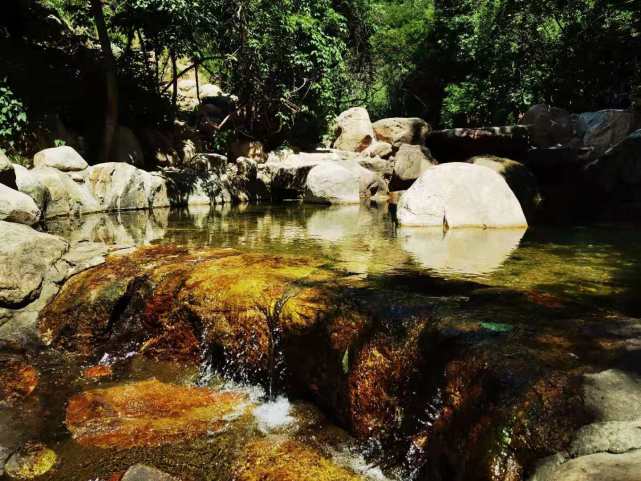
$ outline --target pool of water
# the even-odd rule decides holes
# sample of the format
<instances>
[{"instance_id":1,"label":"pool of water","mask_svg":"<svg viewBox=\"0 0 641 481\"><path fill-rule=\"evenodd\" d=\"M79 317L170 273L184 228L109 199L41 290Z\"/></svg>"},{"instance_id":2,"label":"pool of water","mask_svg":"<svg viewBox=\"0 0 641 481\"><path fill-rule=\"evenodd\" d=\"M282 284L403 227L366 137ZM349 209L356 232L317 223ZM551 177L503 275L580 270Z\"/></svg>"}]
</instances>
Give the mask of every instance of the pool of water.
<instances>
[{"instance_id":1,"label":"pool of water","mask_svg":"<svg viewBox=\"0 0 641 481\"><path fill-rule=\"evenodd\" d=\"M61 219L48 222L45 230L75 241L101 241L111 244L173 244L197 247L229 247L253 252L288 253L318 256L344 270L365 276L382 276L401 273L427 273L441 278L473 280L490 286L539 291L575 301L616 309L631 315L641 315L641 227L629 224L545 227L509 230L453 230L402 228L395 225L393 213L387 205L321 207L293 203L274 206L253 205L241 206L197 207L181 210L158 210L152 213L142 212L91 215L78 219Z\"/></svg>"}]
</instances>

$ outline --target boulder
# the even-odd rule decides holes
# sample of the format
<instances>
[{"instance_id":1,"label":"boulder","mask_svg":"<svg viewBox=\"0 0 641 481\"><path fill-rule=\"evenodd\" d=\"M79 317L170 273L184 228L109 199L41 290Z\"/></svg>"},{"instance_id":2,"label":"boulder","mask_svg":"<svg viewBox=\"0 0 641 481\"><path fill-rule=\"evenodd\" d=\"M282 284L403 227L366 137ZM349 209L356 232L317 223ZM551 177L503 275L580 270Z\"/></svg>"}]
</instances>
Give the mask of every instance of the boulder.
<instances>
[{"instance_id":1,"label":"boulder","mask_svg":"<svg viewBox=\"0 0 641 481\"><path fill-rule=\"evenodd\" d=\"M426 145L430 150L439 163L454 162L464 162L471 157L479 155L495 155L521 161L526 159L529 147L529 129L525 126L504 126L500 127L493 127L473 129L463 128L435 131L430 134L426 141Z\"/></svg>"},{"instance_id":2,"label":"boulder","mask_svg":"<svg viewBox=\"0 0 641 481\"><path fill-rule=\"evenodd\" d=\"M38 296L48 271L67 252L68 244L62 239L51 235L38 232L27 226L0 221L0 307L8 307L25 304L33 300Z\"/></svg>"},{"instance_id":3,"label":"boulder","mask_svg":"<svg viewBox=\"0 0 641 481\"><path fill-rule=\"evenodd\" d=\"M8 187L4 184L0 184L0 220L11 222L15 222L23 224L32 225L39 221L41 212L32 198L25 194Z\"/></svg>"},{"instance_id":4,"label":"boulder","mask_svg":"<svg viewBox=\"0 0 641 481\"><path fill-rule=\"evenodd\" d=\"M541 196L538 188L537 179L527 167L521 163L509 159L493 156L479 156L469 159L469 163L490 168L498 173L503 177L518 199L525 214L528 220L533 219L537 209L541 203Z\"/></svg>"},{"instance_id":5,"label":"boulder","mask_svg":"<svg viewBox=\"0 0 641 481\"><path fill-rule=\"evenodd\" d=\"M32 197L42 212L44 217L48 219L60 216L70 216L98 212L101 208L89 191L84 183L74 181L70 175L57 169L49 167L41 167L30 170L15 165L18 187L20 191Z\"/></svg>"},{"instance_id":6,"label":"boulder","mask_svg":"<svg viewBox=\"0 0 641 481\"><path fill-rule=\"evenodd\" d=\"M68 146L60 146L62 147L49 148L36 153L34 157L34 168L45 167L53 168L64 172L81 171L87 168L88 164L76 150Z\"/></svg>"},{"instance_id":7,"label":"boulder","mask_svg":"<svg viewBox=\"0 0 641 481\"><path fill-rule=\"evenodd\" d=\"M584 397L586 406L597 422L622 421L635 421L641 419L641 377L622 371L613 369L585 376Z\"/></svg>"},{"instance_id":8,"label":"boulder","mask_svg":"<svg viewBox=\"0 0 641 481\"><path fill-rule=\"evenodd\" d=\"M146 172L126 163L105 163L93 166L89 168L85 177L87 187L89 191L97 201L101 211L115 211L145 209L163 207L168 207L170 204L167 191L166 181L160 175Z\"/></svg>"},{"instance_id":9,"label":"boulder","mask_svg":"<svg viewBox=\"0 0 641 481\"><path fill-rule=\"evenodd\" d=\"M145 166L145 160L142 145L134 133L130 128L123 126L118 126L114 134L110 156L110 162L121 163L127 163L139 167Z\"/></svg>"},{"instance_id":10,"label":"boulder","mask_svg":"<svg viewBox=\"0 0 641 481\"><path fill-rule=\"evenodd\" d=\"M533 106L527 111L519 122L520 125L528 126L530 134L530 140L532 145L539 148L546 148L555 146L568 144L574 137L575 133L576 117L562 109L543 104L538 104Z\"/></svg>"},{"instance_id":11,"label":"boulder","mask_svg":"<svg viewBox=\"0 0 641 481\"><path fill-rule=\"evenodd\" d=\"M127 470L121 479L121 481L177 481L177 478L155 468L142 464L136 464Z\"/></svg>"},{"instance_id":12,"label":"boulder","mask_svg":"<svg viewBox=\"0 0 641 481\"><path fill-rule=\"evenodd\" d=\"M621 190L631 189L638 190L638 187L641 182L641 130L637 130L625 138L622 142L611 148L600 158L586 166L586 172L593 182L605 192L609 194L614 192L618 195L622 194Z\"/></svg>"},{"instance_id":13,"label":"boulder","mask_svg":"<svg viewBox=\"0 0 641 481\"><path fill-rule=\"evenodd\" d=\"M529 481L638 481L641 470L641 450L635 450L624 454L601 453L577 458L546 469L536 473Z\"/></svg>"},{"instance_id":14,"label":"boulder","mask_svg":"<svg viewBox=\"0 0 641 481\"><path fill-rule=\"evenodd\" d=\"M13 166L11 162L2 150L0 150L0 183L10 188L15 189L17 188L16 181L16 175Z\"/></svg>"},{"instance_id":15,"label":"boulder","mask_svg":"<svg viewBox=\"0 0 641 481\"><path fill-rule=\"evenodd\" d=\"M353 152L361 152L367 149L375 140L375 136L369 115L366 109L361 107L356 107L343 112L336 120L337 127L335 131L336 139L333 145L335 149Z\"/></svg>"},{"instance_id":16,"label":"boulder","mask_svg":"<svg viewBox=\"0 0 641 481\"><path fill-rule=\"evenodd\" d=\"M430 150L419 145L402 144L398 150L395 159L392 178L390 184L390 189L394 191L405 190L428 169L438 163L432 158Z\"/></svg>"},{"instance_id":17,"label":"boulder","mask_svg":"<svg viewBox=\"0 0 641 481\"><path fill-rule=\"evenodd\" d=\"M615 454L621 454L636 449L641 449L641 418L635 421L614 421L602 423L595 423L584 427L580 429L572 443L569 452L572 457L583 456L605 452Z\"/></svg>"},{"instance_id":18,"label":"boulder","mask_svg":"<svg viewBox=\"0 0 641 481\"><path fill-rule=\"evenodd\" d=\"M490 168L463 163L451 163L433 167L427 170L400 199L397 212L399 224L406 226L426 226L446 228L475 227L491 228L526 227L527 222L517 198L503 178Z\"/></svg>"},{"instance_id":19,"label":"boulder","mask_svg":"<svg viewBox=\"0 0 641 481\"><path fill-rule=\"evenodd\" d=\"M596 158L602 155L611 147L621 142L634 130L635 124L635 117L632 112L623 110L603 110L596 112L590 112L579 114L576 127L577 135L582 141L585 146L592 148L592 158Z\"/></svg>"},{"instance_id":20,"label":"boulder","mask_svg":"<svg viewBox=\"0 0 641 481\"><path fill-rule=\"evenodd\" d=\"M306 186L304 198L306 202L314 203L341 204L360 203L359 182L359 177L355 174L344 167L333 163L323 163L316 166L310 170L306 180Z\"/></svg>"},{"instance_id":21,"label":"boulder","mask_svg":"<svg viewBox=\"0 0 641 481\"><path fill-rule=\"evenodd\" d=\"M385 142L375 141L366 149L362 152L364 156L375 158L387 159L392 156L394 151L391 144Z\"/></svg>"},{"instance_id":22,"label":"boulder","mask_svg":"<svg viewBox=\"0 0 641 481\"><path fill-rule=\"evenodd\" d=\"M20 450L12 455L8 460L4 468L7 475L11 478L25 480L39 477L50 471L55 465L57 461L57 456L55 452L40 443L29 443Z\"/></svg>"},{"instance_id":23,"label":"boulder","mask_svg":"<svg viewBox=\"0 0 641 481\"><path fill-rule=\"evenodd\" d=\"M427 138L431 131L430 125L421 118L386 118L378 121L372 124L377 140L391 144L396 151L402 144L419 145L424 145Z\"/></svg>"}]
</instances>

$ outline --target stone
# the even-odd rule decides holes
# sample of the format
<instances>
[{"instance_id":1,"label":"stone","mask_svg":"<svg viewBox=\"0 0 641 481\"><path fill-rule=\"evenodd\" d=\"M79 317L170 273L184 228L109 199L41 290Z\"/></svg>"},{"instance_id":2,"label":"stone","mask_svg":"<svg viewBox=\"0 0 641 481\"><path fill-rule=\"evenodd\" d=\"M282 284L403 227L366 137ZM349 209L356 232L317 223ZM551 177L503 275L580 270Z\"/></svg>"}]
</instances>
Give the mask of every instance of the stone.
<instances>
[{"instance_id":1,"label":"stone","mask_svg":"<svg viewBox=\"0 0 641 481\"><path fill-rule=\"evenodd\" d=\"M400 199L397 213L399 224L406 226L419 226L449 228L471 227L494 228L527 227L527 221L517 198L501 176L489 168L463 163L451 163L432 167L425 172Z\"/></svg>"},{"instance_id":2,"label":"stone","mask_svg":"<svg viewBox=\"0 0 641 481\"><path fill-rule=\"evenodd\" d=\"M392 145L396 151L402 144L419 145L424 145L427 138L431 131L430 125L421 118L388 118L377 121L373 125L373 129L378 140Z\"/></svg>"},{"instance_id":3,"label":"stone","mask_svg":"<svg viewBox=\"0 0 641 481\"><path fill-rule=\"evenodd\" d=\"M314 203L341 204L360 203L359 181L359 177L345 168L339 165L331 163L323 163L311 169L306 180L306 186L304 198L306 202Z\"/></svg>"},{"instance_id":4,"label":"stone","mask_svg":"<svg viewBox=\"0 0 641 481\"><path fill-rule=\"evenodd\" d=\"M390 189L395 191L408 189L413 183L417 179L428 169L436 164L436 161L432 158L431 153L427 148L417 145L402 144L396 153L392 178L390 182Z\"/></svg>"},{"instance_id":5,"label":"stone","mask_svg":"<svg viewBox=\"0 0 641 481\"><path fill-rule=\"evenodd\" d=\"M264 163L267 159L264 146L261 142L253 140L245 139L233 142L230 148L230 160L235 161L238 157L243 157L251 159L261 163Z\"/></svg>"},{"instance_id":6,"label":"stone","mask_svg":"<svg viewBox=\"0 0 641 481\"><path fill-rule=\"evenodd\" d=\"M153 467L142 464L136 464L127 470L121 479L121 481L177 481L177 478L170 475Z\"/></svg>"},{"instance_id":7,"label":"stone","mask_svg":"<svg viewBox=\"0 0 641 481\"><path fill-rule=\"evenodd\" d=\"M602 423L596 423L585 426L579 430L568 451L572 457L577 457L600 453L622 454L637 449L641 449L641 419L634 421L614 421Z\"/></svg>"},{"instance_id":8,"label":"stone","mask_svg":"<svg viewBox=\"0 0 641 481\"><path fill-rule=\"evenodd\" d=\"M28 443L19 451L11 456L8 460L5 466L5 472L11 478L23 480L32 479L36 478L45 474L53 468L57 462L57 456L55 452L40 443Z\"/></svg>"},{"instance_id":9,"label":"stone","mask_svg":"<svg viewBox=\"0 0 641 481\"><path fill-rule=\"evenodd\" d=\"M40 218L41 212L32 198L25 194L4 185L0 183L0 220L19 223L28 225L32 225L38 222Z\"/></svg>"},{"instance_id":10,"label":"stone","mask_svg":"<svg viewBox=\"0 0 641 481\"><path fill-rule=\"evenodd\" d=\"M388 142L375 141L366 149L362 153L364 156L385 159L387 159L392 156L393 152L394 152L391 144L387 143Z\"/></svg>"},{"instance_id":11,"label":"stone","mask_svg":"<svg viewBox=\"0 0 641 481\"><path fill-rule=\"evenodd\" d=\"M538 104L531 107L524 115L518 123L529 127L530 139L532 145L538 148L547 148L567 144L575 137L575 130L576 118L566 111L562 109L543 104Z\"/></svg>"},{"instance_id":12,"label":"stone","mask_svg":"<svg viewBox=\"0 0 641 481\"><path fill-rule=\"evenodd\" d=\"M145 164L145 160L142 146L136 135L129 127L123 126L118 126L114 133L110 155L110 162L121 163L126 163L138 167L143 167Z\"/></svg>"},{"instance_id":13,"label":"stone","mask_svg":"<svg viewBox=\"0 0 641 481\"><path fill-rule=\"evenodd\" d=\"M348 110L340 114L336 121L337 126L335 132L336 139L333 145L334 149L352 152L361 152L368 148L375 140L375 136L369 115L366 109L361 107L357 107Z\"/></svg>"},{"instance_id":14,"label":"stone","mask_svg":"<svg viewBox=\"0 0 641 481\"><path fill-rule=\"evenodd\" d=\"M599 157L603 154L611 147L621 142L634 130L635 124L635 117L632 112L623 110L615 110L611 109L584 113L578 115L576 131L578 136L582 141L584 145L593 149L592 158L594 159Z\"/></svg>"},{"instance_id":15,"label":"stone","mask_svg":"<svg viewBox=\"0 0 641 481\"><path fill-rule=\"evenodd\" d=\"M618 454L602 453L576 458L561 464L554 468L549 468L543 473L536 473L529 481L639 481L641 470L641 450L635 450L624 454Z\"/></svg>"},{"instance_id":16,"label":"stone","mask_svg":"<svg viewBox=\"0 0 641 481\"><path fill-rule=\"evenodd\" d=\"M391 177L392 173L393 173L394 163L392 160L380 158L381 157L374 157L370 158L363 158L358 160L358 163L363 167L369 170L377 173L381 176L387 178Z\"/></svg>"},{"instance_id":17,"label":"stone","mask_svg":"<svg viewBox=\"0 0 641 481\"><path fill-rule=\"evenodd\" d=\"M88 169L86 177L86 184L89 191L98 202L100 211L114 211L133 210L166 207L170 206L166 182L160 175L146 172L126 163L105 163L93 166Z\"/></svg>"},{"instance_id":18,"label":"stone","mask_svg":"<svg viewBox=\"0 0 641 481\"><path fill-rule=\"evenodd\" d=\"M603 156L589 164L585 168L586 173L595 185L605 193L619 196L626 193L620 191L629 189L637 190L641 180L641 130L637 130L629 135L620 143L607 150Z\"/></svg>"},{"instance_id":19,"label":"stone","mask_svg":"<svg viewBox=\"0 0 641 481\"><path fill-rule=\"evenodd\" d=\"M242 411L246 400L242 394L231 392L218 392L205 388L174 385L152 379L150 380L82 392L69 400L67 407L65 423L75 440L82 445L106 448L154 447L203 436L224 426L226 416Z\"/></svg>"},{"instance_id":20,"label":"stone","mask_svg":"<svg viewBox=\"0 0 641 481\"><path fill-rule=\"evenodd\" d=\"M61 216L73 216L97 212L102 209L84 184L75 182L69 175L57 169L49 167L41 167L29 170L16 166L17 183L20 191L32 197L42 212L44 218L49 219Z\"/></svg>"},{"instance_id":21,"label":"stone","mask_svg":"<svg viewBox=\"0 0 641 481\"><path fill-rule=\"evenodd\" d=\"M38 232L27 226L0 221L0 307L5 306L9 307L23 304L33 301L38 295L49 270L68 250L67 242L55 236Z\"/></svg>"},{"instance_id":22,"label":"stone","mask_svg":"<svg viewBox=\"0 0 641 481\"><path fill-rule=\"evenodd\" d=\"M11 162L4 152L0 149L0 183L8 187L13 189L17 189L16 180L16 175L13 166Z\"/></svg>"},{"instance_id":23,"label":"stone","mask_svg":"<svg viewBox=\"0 0 641 481\"><path fill-rule=\"evenodd\" d=\"M529 221L533 220L542 201L536 177L524 164L509 159L493 156L477 156L468 160L469 163L489 168L500 174L505 180L518 199L526 216Z\"/></svg>"},{"instance_id":24,"label":"stone","mask_svg":"<svg viewBox=\"0 0 641 481\"><path fill-rule=\"evenodd\" d=\"M521 126L508 126L481 128L476 129L462 128L434 131L427 137L426 144L433 156L439 163L454 162L464 162L471 157L482 155L493 155L523 161L527 158L529 147L529 127Z\"/></svg>"},{"instance_id":25,"label":"stone","mask_svg":"<svg viewBox=\"0 0 641 481\"><path fill-rule=\"evenodd\" d=\"M635 421L641 419L641 378L633 374L618 370L611 369L598 373L585 376L584 397L586 407L595 417L597 422L622 421Z\"/></svg>"},{"instance_id":26,"label":"stone","mask_svg":"<svg viewBox=\"0 0 641 481\"><path fill-rule=\"evenodd\" d=\"M50 167L64 172L77 171L81 171L87 168L88 164L76 150L69 146L61 146L59 147L49 148L36 153L34 157L34 168L45 167Z\"/></svg>"}]
</instances>

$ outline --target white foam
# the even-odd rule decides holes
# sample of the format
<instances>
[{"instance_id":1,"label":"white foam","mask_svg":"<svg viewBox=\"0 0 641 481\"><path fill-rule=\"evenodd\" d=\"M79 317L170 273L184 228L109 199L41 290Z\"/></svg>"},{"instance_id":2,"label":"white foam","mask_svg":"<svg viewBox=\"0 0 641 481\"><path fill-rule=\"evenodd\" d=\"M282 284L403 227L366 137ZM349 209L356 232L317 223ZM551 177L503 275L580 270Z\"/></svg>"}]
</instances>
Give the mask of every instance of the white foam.
<instances>
[{"instance_id":1,"label":"white foam","mask_svg":"<svg viewBox=\"0 0 641 481\"><path fill-rule=\"evenodd\" d=\"M274 401L260 405L254 409L253 413L258 425L259 430L264 433L280 430L290 426L296 422L295 418L290 415L291 405L288 399L284 396L280 396Z\"/></svg>"}]
</instances>

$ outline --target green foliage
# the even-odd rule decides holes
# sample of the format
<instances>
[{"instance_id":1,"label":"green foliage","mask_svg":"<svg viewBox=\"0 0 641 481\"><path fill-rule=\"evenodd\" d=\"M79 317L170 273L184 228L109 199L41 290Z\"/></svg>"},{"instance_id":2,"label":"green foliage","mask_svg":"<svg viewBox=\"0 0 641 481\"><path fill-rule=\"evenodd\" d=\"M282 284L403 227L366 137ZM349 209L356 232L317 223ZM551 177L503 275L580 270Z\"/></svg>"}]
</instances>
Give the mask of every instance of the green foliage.
<instances>
[{"instance_id":1,"label":"green foliage","mask_svg":"<svg viewBox=\"0 0 641 481\"><path fill-rule=\"evenodd\" d=\"M27 116L22 103L15 95L5 80L0 80L0 142L9 146L12 146L17 138L22 132L27 124Z\"/></svg>"}]
</instances>

